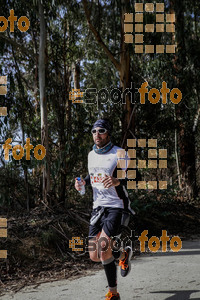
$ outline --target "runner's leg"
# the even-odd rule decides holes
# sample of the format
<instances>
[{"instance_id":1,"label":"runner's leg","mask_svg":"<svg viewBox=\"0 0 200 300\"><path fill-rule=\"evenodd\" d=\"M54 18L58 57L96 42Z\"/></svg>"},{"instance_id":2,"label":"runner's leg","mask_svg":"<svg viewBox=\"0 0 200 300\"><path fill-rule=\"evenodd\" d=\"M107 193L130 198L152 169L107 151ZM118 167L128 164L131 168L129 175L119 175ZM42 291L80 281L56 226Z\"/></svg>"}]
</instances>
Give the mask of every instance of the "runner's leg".
<instances>
[{"instance_id":1,"label":"runner's leg","mask_svg":"<svg viewBox=\"0 0 200 300\"><path fill-rule=\"evenodd\" d=\"M107 235L103 229L99 237L98 245L100 257L102 264L103 264L107 279L109 287L109 289L113 294L117 294L117 269L115 263L115 259L112 254L111 243L111 238L107 236Z\"/></svg>"},{"instance_id":2,"label":"runner's leg","mask_svg":"<svg viewBox=\"0 0 200 300\"><path fill-rule=\"evenodd\" d=\"M101 261L99 256L98 249L98 243L99 237L101 233L100 231L94 238L89 239L88 246L89 251L90 259L95 262L99 262Z\"/></svg>"}]
</instances>

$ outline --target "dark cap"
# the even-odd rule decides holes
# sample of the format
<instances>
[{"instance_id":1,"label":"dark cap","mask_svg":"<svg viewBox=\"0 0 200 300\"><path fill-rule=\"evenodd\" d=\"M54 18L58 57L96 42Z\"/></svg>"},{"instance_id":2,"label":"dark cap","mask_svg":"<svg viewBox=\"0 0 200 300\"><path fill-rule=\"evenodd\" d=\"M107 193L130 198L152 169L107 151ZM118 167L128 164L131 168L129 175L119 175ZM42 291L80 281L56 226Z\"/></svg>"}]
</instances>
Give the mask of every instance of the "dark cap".
<instances>
[{"instance_id":1,"label":"dark cap","mask_svg":"<svg viewBox=\"0 0 200 300\"><path fill-rule=\"evenodd\" d=\"M98 119L94 124L92 128L93 129L95 129L97 127L104 128L108 130L109 135L111 134L112 130L112 125L110 121L108 120L110 119L104 118L100 119Z\"/></svg>"}]
</instances>

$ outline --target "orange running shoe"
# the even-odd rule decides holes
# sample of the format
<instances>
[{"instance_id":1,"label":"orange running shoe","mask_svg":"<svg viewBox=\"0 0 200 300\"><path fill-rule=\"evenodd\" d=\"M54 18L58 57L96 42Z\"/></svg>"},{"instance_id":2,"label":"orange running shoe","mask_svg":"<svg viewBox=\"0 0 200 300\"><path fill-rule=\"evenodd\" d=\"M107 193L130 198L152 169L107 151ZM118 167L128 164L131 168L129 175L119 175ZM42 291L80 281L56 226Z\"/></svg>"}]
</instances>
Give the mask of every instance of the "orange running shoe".
<instances>
[{"instance_id":1,"label":"orange running shoe","mask_svg":"<svg viewBox=\"0 0 200 300\"><path fill-rule=\"evenodd\" d=\"M120 296L118 292L117 295L116 295L109 291L106 295L106 296L105 300L120 300Z\"/></svg>"},{"instance_id":2,"label":"orange running shoe","mask_svg":"<svg viewBox=\"0 0 200 300\"><path fill-rule=\"evenodd\" d=\"M121 268L121 276L124 277L128 275L131 269L131 264L130 260L132 256L133 252L130 246L126 246L124 250L125 254L125 258L123 260L119 260L119 265Z\"/></svg>"}]
</instances>

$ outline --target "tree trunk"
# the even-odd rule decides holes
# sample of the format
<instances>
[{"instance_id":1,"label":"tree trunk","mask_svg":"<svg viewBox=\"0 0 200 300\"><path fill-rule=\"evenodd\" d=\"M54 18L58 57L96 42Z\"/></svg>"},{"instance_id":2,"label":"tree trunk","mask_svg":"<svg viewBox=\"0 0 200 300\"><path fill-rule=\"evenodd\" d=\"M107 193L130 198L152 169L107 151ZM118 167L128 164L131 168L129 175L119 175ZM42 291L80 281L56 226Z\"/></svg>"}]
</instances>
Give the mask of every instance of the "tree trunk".
<instances>
[{"instance_id":1,"label":"tree trunk","mask_svg":"<svg viewBox=\"0 0 200 300\"><path fill-rule=\"evenodd\" d=\"M30 202L29 189L28 174L28 170L27 166L23 166L24 174L24 179L26 191L26 197L27 203L26 201L27 212L31 211L30 210ZM22 137L23 146L25 143L25 138L24 129L23 120L21 120Z\"/></svg>"},{"instance_id":2,"label":"tree trunk","mask_svg":"<svg viewBox=\"0 0 200 300\"><path fill-rule=\"evenodd\" d=\"M124 14L130 12L130 0L121 0L119 4L121 9L121 29L120 58L120 62L116 60L112 52L108 48L103 41L99 33L92 23L90 17L90 12L88 6L87 0L82 0L88 24L90 29L94 35L97 41L104 51L115 67L119 73L120 79L120 86L123 93L127 88L131 88L130 64L130 60L129 45L124 42ZM135 124L134 120L135 112L134 106L131 101L130 93L127 93L126 100L125 104L123 106L124 114L122 118L122 129L123 143L122 141L123 146L126 145L126 137L128 137L129 131L129 127L133 133L135 130Z\"/></svg>"},{"instance_id":3,"label":"tree trunk","mask_svg":"<svg viewBox=\"0 0 200 300\"><path fill-rule=\"evenodd\" d=\"M41 144L45 147L46 151L45 163L43 169L43 200L44 202L48 202L48 194L50 191L50 161L49 156L48 135L47 110L47 107L45 91L45 66L46 58L45 54L46 42L46 29L44 15L44 9L41 0L38 1L39 6L40 26L40 36L39 57L39 78L40 100L41 122Z\"/></svg>"},{"instance_id":4,"label":"tree trunk","mask_svg":"<svg viewBox=\"0 0 200 300\"><path fill-rule=\"evenodd\" d=\"M175 106L176 119L176 123L178 134L178 142L180 153L180 169L182 182L181 183L182 187L184 187L188 197L190 198L195 197L197 192L196 185L196 178L195 155L195 138L194 133L192 129L192 125L190 121L190 112L187 108L189 101L188 97L184 97L184 106L182 102ZM186 53L185 40L184 7L184 1L180 0L175 1L173 0L170 4L174 6L176 17L177 51L174 62L174 68L176 75L176 83L177 87L182 91L183 96L187 94L187 89L186 84L183 78L178 76L184 73L184 68L186 64Z\"/></svg>"},{"instance_id":5,"label":"tree trunk","mask_svg":"<svg viewBox=\"0 0 200 300\"><path fill-rule=\"evenodd\" d=\"M16 76L18 84L19 93L22 100L25 104L26 98L25 100L24 90L21 77L22 78L19 66L18 65L14 49L12 44L12 52L15 64L16 70L17 71ZM29 192L28 173L28 169L26 164L22 164L22 166L24 173L24 180L26 191L26 197L27 201L26 204L27 210L29 213L30 209L30 199ZM24 147L25 141L24 122L24 120L23 111L22 111L20 116L20 120L22 133L22 143Z\"/></svg>"},{"instance_id":6,"label":"tree trunk","mask_svg":"<svg viewBox=\"0 0 200 300\"><path fill-rule=\"evenodd\" d=\"M80 64L81 63L77 62L75 64L74 62L73 71L73 77L74 85L74 89L80 89Z\"/></svg>"},{"instance_id":7,"label":"tree trunk","mask_svg":"<svg viewBox=\"0 0 200 300\"><path fill-rule=\"evenodd\" d=\"M69 76L68 67L66 64L66 57L67 49L69 46L69 44L66 45L66 33L67 31L69 36L69 29L68 22L65 17L64 30L64 35L63 50L63 54L64 74L64 88L62 96L62 107L60 107L61 112L60 113L61 120L60 129L60 152L61 168L60 173L61 171L60 195L60 203L61 201L65 202L66 186L66 181L67 169L65 149L66 144L67 140L65 132L66 116L68 112L66 105L66 102L68 106L69 104L69 96L68 98L69 92ZM67 136L68 134L68 129L67 131ZM62 109L65 108L67 109ZM70 114L71 116L71 111Z\"/></svg>"},{"instance_id":8,"label":"tree trunk","mask_svg":"<svg viewBox=\"0 0 200 300\"><path fill-rule=\"evenodd\" d=\"M131 89L131 82L130 61L130 57L129 44L125 43L124 40L124 14L130 12L130 1L128 0L122 0L121 3L121 35L120 68L119 74L120 78L120 88L121 86L123 92L127 89ZM122 147L126 147L127 144L126 139L130 136L129 129L131 129L131 132L135 133L135 115L136 111L134 108L134 104L131 103L131 96L128 92L124 99L125 103L123 106L124 115L122 118L122 138L123 136L122 143L121 142ZM131 91L132 95L132 99L134 99L133 91Z\"/></svg>"}]
</instances>

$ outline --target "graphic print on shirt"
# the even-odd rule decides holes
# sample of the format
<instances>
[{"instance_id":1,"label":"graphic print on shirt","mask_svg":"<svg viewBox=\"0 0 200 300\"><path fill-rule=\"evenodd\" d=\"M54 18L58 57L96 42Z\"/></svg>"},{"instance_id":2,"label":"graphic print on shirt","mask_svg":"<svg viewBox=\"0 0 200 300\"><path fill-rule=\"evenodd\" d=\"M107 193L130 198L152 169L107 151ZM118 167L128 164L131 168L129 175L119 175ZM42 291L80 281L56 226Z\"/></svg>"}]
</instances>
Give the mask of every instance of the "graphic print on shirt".
<instances>
[{"instance_id":1,"label":"graphic print on shirt","mask_svg":"<svg viewBox=\"0 0 200 300\"><path fill-rule=\"evenodd\" d=\"M110 176L111 174L110 173L110 169L108 168L99 167L93 168L91 166L90 171L90 180L92 187L95 187L99 189L104 189L104 185L103 185L102 181L106 176L104 175L106 175Z\"/></svg>"},{"instance_id":2,"label":"graphic print on shirt","mask_svg":"<svg viewBox=\"0 0 200 300\"><path fill-rule=\"evenodd\" d=\"M120 208L124 208L124 201L126 202L128 200L127 197L123 191L123 186L112 186L108 188L104 188L102 181L106 174L109 176L113 176L114 171L117 167L117 163L118 159L117 155L117 151L121 147L114 146L110 151L104 154L98 154L93 150L89 153L88 158L88 169L90 177L90 182L92 186L93 192L93 208L100 206L115 207Z\"/></svg>"}]
</instances>

